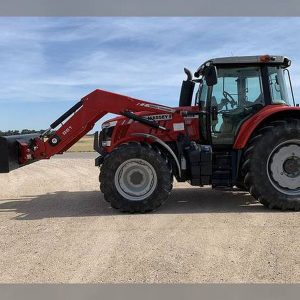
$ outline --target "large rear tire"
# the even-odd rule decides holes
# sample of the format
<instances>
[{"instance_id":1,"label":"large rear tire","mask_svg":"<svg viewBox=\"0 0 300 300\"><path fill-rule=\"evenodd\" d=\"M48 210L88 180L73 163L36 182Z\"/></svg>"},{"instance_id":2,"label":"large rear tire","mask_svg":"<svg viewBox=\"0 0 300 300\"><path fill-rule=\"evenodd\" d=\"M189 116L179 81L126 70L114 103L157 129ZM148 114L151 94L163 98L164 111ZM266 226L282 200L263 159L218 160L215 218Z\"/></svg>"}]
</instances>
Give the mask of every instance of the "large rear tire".
<instances>
[{"instance_id":1,"label":"large rear tire","mask_svg":"<svg viewBox=\"0 0 300 300\"><path fill-rule=\"evenodd\" d=\"M300 120L296 119L288 119L286 120L274 121L261 129L252 137L245 151L245 160L242 168L245 175L244 183L253 197L258 200L264 205L269 208L275 208L283 210L288 209L298 211L300 208Z\"/></svg>"},{"instance_id":2,"label":"large rear tire","mask_svg":"<svg viewBox=\"0 0 300 300\"><path fill-rule=\"evenodd\" d=\"M123 212L138 212L142 213L155 210L165 202L171 192L173 176L167 158L148 144L132 143L122 145L114 150L105 159L101 168L100 179L100 188L103 193L106 201L110 202L112 207L118 209Z\"/></svg>"}]
</instances>

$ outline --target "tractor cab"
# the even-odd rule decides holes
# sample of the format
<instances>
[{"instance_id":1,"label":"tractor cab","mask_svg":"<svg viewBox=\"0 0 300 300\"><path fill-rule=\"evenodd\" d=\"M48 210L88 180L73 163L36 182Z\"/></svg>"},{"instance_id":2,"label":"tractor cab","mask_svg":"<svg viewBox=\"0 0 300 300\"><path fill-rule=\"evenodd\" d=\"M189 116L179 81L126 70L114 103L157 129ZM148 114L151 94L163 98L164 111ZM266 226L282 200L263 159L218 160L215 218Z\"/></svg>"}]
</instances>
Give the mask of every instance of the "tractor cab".
<instances>
[{"instance_id":1,"label":"tractor cab","mask_svg":"<svg viewBox=\"0 0 300 300\"><path fill-rule=\"evenodd\" d=\"M182 106L192 105L192 97L194 97L194 105L199 107L200 111L204 113L200 115L200 128L202 139L216 145L232 145L239 129L245 120L249 118L268 105L291 105L291 101L289 95L286 82L286 78L290 79L287 67L292 63L288 58L281 56L273 56L266 55L262 56L229 57L212 59L206 62L198 68L194 75L197 79L191 79L189 72L185 70L188 75L188 79L183 83L180 104ZM291 94L293 99L292 85L290 85ZM193 94L195 84L197 86Z\"/></svg>"}]
</instances>

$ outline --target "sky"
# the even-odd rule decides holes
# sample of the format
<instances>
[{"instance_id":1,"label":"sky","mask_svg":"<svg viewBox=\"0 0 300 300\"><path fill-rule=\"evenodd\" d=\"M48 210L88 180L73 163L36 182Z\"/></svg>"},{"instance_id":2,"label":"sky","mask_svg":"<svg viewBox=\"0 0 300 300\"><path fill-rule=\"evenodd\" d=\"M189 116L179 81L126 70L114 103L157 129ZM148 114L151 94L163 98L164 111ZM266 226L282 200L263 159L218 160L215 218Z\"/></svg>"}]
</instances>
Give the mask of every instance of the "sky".
<instances>
[{"instance_id":1,"label":"sky","mask_svg":"<svg viewBox=\"0 0 300 300\"><path fill-rule=\"evenodd\" d=\"M71 17L50 18L6 17L0 19L0 106L0 130L19 129L45 129L58 117L84 96L98 88L170 106L177 106L182 80L186 78L182 69L186 67L194 71L206 60L214 57L267 54L288 56L292 60L291 73L296 100L300 98L300 18L294 18L198 17L192 18L168 17L164 18L112 17L75 18Z\"/></svg>"}]
</instances>

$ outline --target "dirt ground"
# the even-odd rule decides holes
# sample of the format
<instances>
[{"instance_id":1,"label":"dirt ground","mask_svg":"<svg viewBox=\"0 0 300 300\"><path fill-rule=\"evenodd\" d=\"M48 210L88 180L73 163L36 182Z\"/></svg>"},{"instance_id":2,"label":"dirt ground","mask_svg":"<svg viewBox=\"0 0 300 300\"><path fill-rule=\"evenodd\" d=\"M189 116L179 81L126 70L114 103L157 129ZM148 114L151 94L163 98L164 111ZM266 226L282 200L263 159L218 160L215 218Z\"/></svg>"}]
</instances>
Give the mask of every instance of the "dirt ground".
<instances>
[{"instance_id":1,"label":"dirt ground","mask_svg":"<svg viewBox=\"0 0 300 300\"><path fill-rule=\"evenodd\" d=\"M245 282L282 283L300 283L300 232L299 213L267 210L259 204L255 203L249 194L236 191L213 191L208 188L198 188L176 183L170 198L167 203L156 212L142 215L123 214L111 209L98 189L98 169L94 167L93 154L71 153L46 161L41 161L7 174L0 174L0 283L7 283L155 283Z\"/></svg>"}]
</instances>

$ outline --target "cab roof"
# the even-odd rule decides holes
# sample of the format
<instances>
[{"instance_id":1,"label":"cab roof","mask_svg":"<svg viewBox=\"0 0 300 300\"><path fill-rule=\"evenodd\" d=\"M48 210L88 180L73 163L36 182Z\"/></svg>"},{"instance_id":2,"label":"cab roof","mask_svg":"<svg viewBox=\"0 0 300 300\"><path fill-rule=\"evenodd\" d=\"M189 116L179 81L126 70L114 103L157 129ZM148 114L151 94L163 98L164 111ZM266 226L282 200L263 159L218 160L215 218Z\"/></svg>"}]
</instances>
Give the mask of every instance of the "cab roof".
<instances>
[{"instance_id":1,"label":"cab roof","mask_svg":"<svg viewBox=\"0 0 300 300\"><path fill-rule=\"evenodd\" d=\"M199 67L195 73L195 77L199 77L203 72L206 67L212 64L218 66L222 66L227 67L231 66L233 67L236 65L258 65L262 64L275 65L279 65L285 68L289 67L291 64L291 60L284 56L272 55L259 55L255 56L237 56L227 57L215 58L208 60Z\"/></svg>"},{"instance_id":2,"label":"cab roof","mask_svg":"<svg viewBox=\"0 0 300 300\"><path fill-rule=\"evenodd\" d=\"M279 64L286 64L289 60L288 58L284 56L268 55L259 55L257 56L239 56L227 57L215 58L208 61L206 63L210 62L216 65L225 64L258 64L262 63Z\"/></svg>"}]
</instances>

